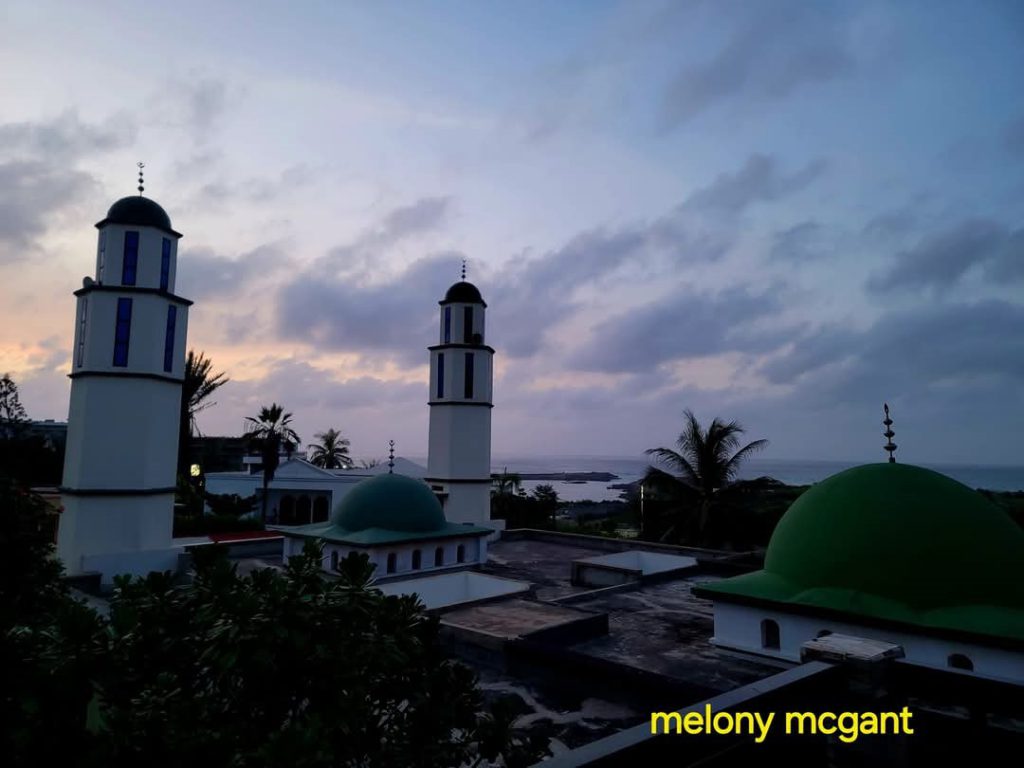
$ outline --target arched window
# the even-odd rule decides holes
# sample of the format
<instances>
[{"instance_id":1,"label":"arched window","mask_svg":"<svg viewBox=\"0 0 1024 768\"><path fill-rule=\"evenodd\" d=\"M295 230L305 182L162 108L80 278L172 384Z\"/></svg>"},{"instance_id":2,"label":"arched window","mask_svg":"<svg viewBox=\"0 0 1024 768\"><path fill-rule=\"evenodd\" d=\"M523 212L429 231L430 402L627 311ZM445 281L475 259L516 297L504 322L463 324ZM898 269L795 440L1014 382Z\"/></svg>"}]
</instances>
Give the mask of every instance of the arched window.
<instances>
[{"instance_id":1,"label":"arched window","mask_svg":"<svg viewBox=\"0 0 1024 768\"><path fill-rule=\"evenodd\" d=\"M331 554L331 570L336 571L338 566L338 562L339 558L338 551L334 549Z\"/></svg>"},{"instance_id":2,"label":"arched window","mask_svg":"<svg viewBox=\"0 0 1024 768\"><path fill-rule=\"evenodd\" d=\"M761 622L761 637L762 647L766 649L780 649L780 630L777 622L770 619L766 619Z\"/></svg>"},{"instance_id":3,"label":"arched window","mask_svg":"<svg viewBox=\"0 0 1024 768\"><path fill-rule=\"evenodd\" d=\"M964 654L955 653L948 656L947 663L950 668L958 669L968 671L974 671L974 666L972 660Z\"/></svg>"},{"instance_id":4,"label":"arched window","mask_svg":"<svg viewBox=\"0 0 1024 768\"><path fill-rule=\"evenodd\" d=\"M421 551L417 549L412 552L412 570L419 570L421 567Z\"/></svg>"},{"instance_id":5,"label":"arched window","mask_svg":"<svg viewBox=\"0 0 1024 768\"><path fill-rule=\"evenodd\" d=\"M388 574L392 574L396 572L397 560L396 554L392 552L387 555L386 567L386 571Z\"/></svg>"},{"instance_id":6,"label":"arched window","mask_svg":"<svg viewBox=\"0 0 1024 768\"><path fill-rule=\"evenodd\" d=\"M328 518L328 511L329 503L326 496L318 496L313 503L313 507L312 522L326 522Z\"/></svg>"},{"instance_id":7,"label":"arched window","mask_svg":"<svg viewBox=\"0 0 1024 768\"><path fill-rule=\"evenodd\" d=\"M296 507L296 520L298 524L307 524L311 522L311 513L312 503L310 497L307 495L302 495L298 500Z\"/></svg>"},{"instance_id":8,"label":"arched window","mask_svg":"<svg viewBox=\"0 0 1024 768\"><path fill-rule=\"evenodd\" d=\"M456 557L457 563L465 563L465 547L463 544L459 544L457 548Z\"/></svg>"},{"instance_id":9,"label":"arched window","mask_svg":"<svg viewBox=\"0 0 1024 768\"><path fill-rule=\"evenodd\" d=\"M294 497L290 495L286 495L281 500L279 510L281 524L286 525L291 525L295 524L295 501Z\"/></svg>"},{"instance_id":10,"label":"arched window","mask_svg":"<svg viewBox=\"0 0 1024 768\"><path fill-rule=\"evenodd\" d=\"M443 547L438 546L435 550L434 561L434 567L440 567L444 565L444 551Z\"/></svg>"},{"instance_id":11,"label":"arched window","mask_svg":"<svg viewBox=\"0 0 1024 768\"><path fill-rule=\"evenodd\" d=\"M828 636L832 634L831 630L830 630L825 629L821 630L817 633L816 638L820 638Z\"/></svg>"}]
</instances>

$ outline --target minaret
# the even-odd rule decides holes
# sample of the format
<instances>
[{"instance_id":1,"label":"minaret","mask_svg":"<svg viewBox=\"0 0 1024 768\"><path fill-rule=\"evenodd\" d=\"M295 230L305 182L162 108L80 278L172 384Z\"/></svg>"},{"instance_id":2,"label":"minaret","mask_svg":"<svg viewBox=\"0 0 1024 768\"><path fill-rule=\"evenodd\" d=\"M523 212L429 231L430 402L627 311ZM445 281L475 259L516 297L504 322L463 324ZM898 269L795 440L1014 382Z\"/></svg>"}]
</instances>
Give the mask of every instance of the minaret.
<instances>
[{"instance_id":1,"label":"minaret","mask_svg":"<svg viewBox=\"0 0 1024 768\"><path fill-rule=\"evenodd\" d=\"M120 573L139 574L176 567L177 551L171 549L180 402L184 372L188 307L193 303L174 294L178 233L172 227L167 213L154 201L142 196L141 163L138 195L124 198L114 203L99 224L95 280L86 276L77 297L67 441L62 490L64 508L58 535L58 554L69 574L100 571L104 584Z\"/></svg>"},{"instance_id":2,"label":"minaret","mask_svg":"<svg viewBox=\"0 0 1024 768\"><path fill-rule=\"evenodd\" d=\"M439 344L430 347L430 391L429 448L427 481L441 500L446 517L452 523L490 524L490 478L493 348L485 344L485 303L476 287L465 280L465 264L461 280L450 287L440 305Z\"/></svg>"}]
</instances>

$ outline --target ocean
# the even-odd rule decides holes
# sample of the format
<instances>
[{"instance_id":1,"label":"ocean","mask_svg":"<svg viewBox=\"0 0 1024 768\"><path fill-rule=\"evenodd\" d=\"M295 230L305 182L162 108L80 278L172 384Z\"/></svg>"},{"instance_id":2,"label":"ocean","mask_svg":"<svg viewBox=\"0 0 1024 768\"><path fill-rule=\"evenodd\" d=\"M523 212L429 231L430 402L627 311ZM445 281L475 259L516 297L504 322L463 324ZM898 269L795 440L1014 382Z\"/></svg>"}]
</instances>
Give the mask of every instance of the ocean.
<instances>
[{"instance_id":1,"label":"ocean","mask_svg":"<svg viewBox=\"0 0 1024 768\"><path fill-rule=\"evenodd\" d=\"M573 483L558 481L524 481L523 486L529 493L538 485L548 482L556 489L561 499L568 501L595 500L595 501L619 499L620 490L607 488L611 484L628 483L641 479L649 463L645 458L580 457L495 457L492 463L492 472L499 473L505 471L520 473L607 472L617 475L620 479L608 482ZM776 460L754 457L743 463L739 475L740 479L752 479L767 475L787 484L796 485L813 484L849 467L856 466L858 462ZM997 491L1011 491L1024 490L1024 467L923 464L923 466L945 474L971 487Z\"/></svg>"}]
</instances>

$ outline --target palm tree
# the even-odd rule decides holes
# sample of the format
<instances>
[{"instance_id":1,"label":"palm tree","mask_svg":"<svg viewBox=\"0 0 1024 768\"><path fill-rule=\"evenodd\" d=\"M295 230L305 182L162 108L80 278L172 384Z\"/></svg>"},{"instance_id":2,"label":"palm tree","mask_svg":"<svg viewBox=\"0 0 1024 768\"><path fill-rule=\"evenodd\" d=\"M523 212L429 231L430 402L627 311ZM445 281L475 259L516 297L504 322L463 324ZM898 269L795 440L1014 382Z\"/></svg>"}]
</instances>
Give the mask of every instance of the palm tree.
<instances>
[{"instance_id":1,"label":"palm tree","mask_svg":"<svg viewBox=\"0 0 1024 768\"><path fill-rule=\"evenodd\" d=\"M230 381L224 372L212 374L212 361L201 351L197 353L193 350L189 350L185 365L180 408L178 455L178 475L187 477L190 463L190 440L192 436L200 434L195 420L198 413L217 403L207 400L216 390Z\"/></svg>"},{"instance_id":2,"label":"palm tree","mask_svg":"<svg viewBox=\"0 0 1024 768\"><path fill-rule=\"evenodd\" d=\"M250 426L248 433L250 438L259 448L262 460L263 488L261 511L261 522L266 525L269 482L273 480L275 472L279 465L279 451L283 444L289 457L301 440L290 424L293 414L284 412L282 406L274 403L269 407L263 406L256 417L245 417Z\"/></svg>"},{"instance_id":3,"label":"palm tree","mask_svg":"<svg viewBox=\"0 0 1024 768\"><path fill-rule=\"evenodd\" d=\"M735 421L724 423L716 417L705 431L691 410L684 411L684 428L676 443L676 449L662 447L649 449L645 452L676 472L672 474L656 467L649 467L643 482L646 487L661 492L678 503L692 502L697 508L697 537L703 543L710 513L716 504L729 489L742 462L752 454L768 445L768 440L755 440L739 449L739 437L745 430ZM661 538L666 539L678 527L673 523Z\"/></svg>"},{"instance_id":4,"label":"palm tree","mask_svg":"<svg viewBox=\"0 0 1024 768\"><path fill-rule=\"evenodd\" d=\"M310 462L315 465L325 469L348 468L353 467L353 461L349 455L350 440L342 437L340 432L330 427L326 432L316 434L315 438L321 442L311 447Z\"/></svg>"}]
</instances>

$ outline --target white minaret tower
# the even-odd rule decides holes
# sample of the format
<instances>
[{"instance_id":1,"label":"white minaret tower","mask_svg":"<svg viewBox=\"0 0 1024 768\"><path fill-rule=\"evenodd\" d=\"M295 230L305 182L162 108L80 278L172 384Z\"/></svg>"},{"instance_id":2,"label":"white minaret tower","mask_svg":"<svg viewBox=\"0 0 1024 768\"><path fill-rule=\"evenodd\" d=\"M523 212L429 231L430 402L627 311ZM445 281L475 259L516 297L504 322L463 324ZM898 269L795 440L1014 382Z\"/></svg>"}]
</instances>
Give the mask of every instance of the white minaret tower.
<instances>
[{"instance_id":1,"label":"white minaret tower","mask_svg":"<svg viewBox=\"0 0 1024 768\"><path fill-rule=\"evenodd\" d=\"M441 500L447 520L458 523L490 524L490 475L493 360L494 350L485 344L485 304L478 289L465 280L465 265L462 280L451 287L440 304L440 343L431 347L429 446L427 481Z\"/></svg>"},{"instance_id":2,"label":"white minaret tower","mask_svg":"<svg viewBox=\"0 0 1024 768\"><path fill-rule=\"evenodd\" d=\"M87 276L76 294L77 304L66 453L62 486L63 506L58 537L58 554L69 574L99 571L104 584L120 573L139 574L176 567L178 550L171 549L180 403L184 373L188 307L193 303L174 294L177 244L181 235L172 229L168 215L156 202L144 197L140 163L139 195L118 200L96 226L99 230L95 281Z\"/></svg>"}]
</instances>

